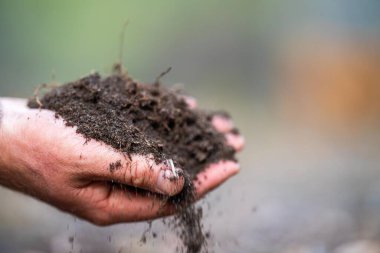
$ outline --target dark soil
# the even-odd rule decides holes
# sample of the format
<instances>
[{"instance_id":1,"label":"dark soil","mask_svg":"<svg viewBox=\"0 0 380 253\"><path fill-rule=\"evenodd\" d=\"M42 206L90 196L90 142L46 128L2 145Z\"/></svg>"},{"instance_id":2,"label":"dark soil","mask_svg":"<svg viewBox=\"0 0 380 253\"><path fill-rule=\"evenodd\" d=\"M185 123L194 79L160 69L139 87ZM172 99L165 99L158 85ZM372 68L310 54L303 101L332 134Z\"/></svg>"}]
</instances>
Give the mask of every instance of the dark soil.
<instances>
[{"instance_id":1,"label":"dark soil","mask_svg":"<svg viewBox=\"0 0 380 253\"><path fill-rule=\"evenodd\" d=\"M56 112L56 116L64 119L67 126L76 126L78 133L84 136L87 140L94 139L103 142L128 155L137 154L147 155L152 154L157 163L172 159L176 167L182 168L185 174L186 182L184 190L177 196L170 199L180 210L176 220L176 227L181 229L180 236L188 252L199 252L205 243L205 239L200 222L202 213L192 205L186 206L194 200L192 181L208 164L222 160L234 160L235 151L225 144L225 137L216 131L211 124L212 113L190 109L179 92L165 88L157 82L153 84L146 84L140 83L123 74L116 74L103 78L98 74L92 74L79 80L51 89L41 98L32 98L27 105L32 108L39 108L52 110ZM121 167L120 160L109 165L110 173Z\"/></svg>"},{"instance_id":2,"label":"dark soil","mask_svg":"<svg viewBox=\"0 0 380 253\"><path fill-rule=\"evenodd\" d=\"M109 169L111 173L115 171L116 170L120 169L122 167L121 160L119 160L110 164L109 165Z\"/></svg>"}]
</instances>

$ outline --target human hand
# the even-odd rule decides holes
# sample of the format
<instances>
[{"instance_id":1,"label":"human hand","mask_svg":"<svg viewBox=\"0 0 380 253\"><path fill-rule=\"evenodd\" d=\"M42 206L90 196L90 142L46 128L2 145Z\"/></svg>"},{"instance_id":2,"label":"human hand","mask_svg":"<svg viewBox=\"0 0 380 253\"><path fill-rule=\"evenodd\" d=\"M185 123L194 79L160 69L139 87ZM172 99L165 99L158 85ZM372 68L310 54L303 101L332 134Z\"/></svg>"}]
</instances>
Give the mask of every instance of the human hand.
<instances>
[{"instance_id":1,"label":"human hand","mask_svg":"<svg viewBox=\"0 0 380 253\"><path fill-rule=\"evenodd\" d=\"M180 192L184 184L184 178L172 180L173 174L166 164L156 164L151 157L132 155L130 160L126 155L116 151L111 147L94 140L87 140L76 132L76 128L65 126L65 122L60 118L56 118L53 111L32 109L26 108L26 99L0 99L3 113L0 128L0 184L33 196L61 209L99 225L107 225L122 222L128 222L152 219L172 213L174 209L167 205L163 206L161 200L155 194L147 195L136 194L133 189L116 186L111 182L143 189L163 195L172 196ZM238 172L239 168L237 163L230 161L223 161L211 165L198 175L198 179L195 183L197 197L199 198ZM222 132L229 132L232 127L232 123L226 119L215 117L213 121L215 127ZM226 134L226 140L238 150L243 146L241 137Z\"/></svg>"}]
</instances>

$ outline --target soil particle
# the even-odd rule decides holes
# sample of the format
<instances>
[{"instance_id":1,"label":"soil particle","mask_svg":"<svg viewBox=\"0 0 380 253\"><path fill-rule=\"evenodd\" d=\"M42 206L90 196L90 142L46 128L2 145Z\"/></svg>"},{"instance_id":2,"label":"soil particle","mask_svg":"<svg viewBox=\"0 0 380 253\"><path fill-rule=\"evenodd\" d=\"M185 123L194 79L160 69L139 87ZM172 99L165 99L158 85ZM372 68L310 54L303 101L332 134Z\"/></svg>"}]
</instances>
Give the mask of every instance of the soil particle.
<instances>
[{"instance_id":1,"label":"soil particle","mask_svg":"<svg viewBox=\"0 0 380 253\"><path fill-rule=\"evenodd\" d=\"M122 167L121 160L119 160L113 163L109 164L109 171L112 173L116 170L120 169Z\"/></svg>"},{"instance_id":2,"label":"soil particle","mask_svg":"<svg viewBox=\"0 0 380 253\"><path fill-rule=\"evenodd\" d=\"M121 73L102 78L99 74L95 73L75 81L51 89L40 98L36 97L29 100L28 107L48 109L56 112L56 117L61 117L65 120L66 126L77 127L77 132L88 140L93 139L103 142L111 146L116 150L129 156L134 154L147 155L153 155L155 163L161 163L171 159L177 168L182 168L184 172L185 184L183 191L169 200L179 211L172 223L179 233L187 252L199 252L205 245L205 238L201 224L202 210L191 204L195 199L194 194L194 187L192 181L196 179L196 175L210 164L222 160L235 160L235 151L227 145L223 134L217 132L210 122L214 114L197 109L190 109L180 92L166 88L157 82L153 84L146 84L138 82L126 75ZM117 161L108 165L111 173L122 167L121 161ZM222 112L217 113L226 118L230 118L229 114Z\"/></svg>"}]
</instances>

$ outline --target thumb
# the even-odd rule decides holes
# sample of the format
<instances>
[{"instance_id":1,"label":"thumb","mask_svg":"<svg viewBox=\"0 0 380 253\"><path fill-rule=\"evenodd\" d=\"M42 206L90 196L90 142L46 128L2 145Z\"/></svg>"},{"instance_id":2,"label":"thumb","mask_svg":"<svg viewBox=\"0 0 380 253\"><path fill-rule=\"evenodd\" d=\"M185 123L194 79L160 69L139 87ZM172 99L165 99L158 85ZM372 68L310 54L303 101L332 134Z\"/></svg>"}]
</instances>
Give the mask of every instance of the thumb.
<instances>
[{"instance_id":1,"label":"thumb","mask_svg":"<svg viewBox=\"0 0 380 253\"><path fill-rule=\"evenodd\" d=\"M106 160L111 161L108 165L108 170L102 169L102 178L108 181L114 181L158 193L171 196L178 194L182 189L184 185L184 177L181 169L175 168L168 162L156 164L152 156L132 155L130 159L122 154L118 154L118 158L112 160L108 159Z\"/></svg>"}]
</instances>

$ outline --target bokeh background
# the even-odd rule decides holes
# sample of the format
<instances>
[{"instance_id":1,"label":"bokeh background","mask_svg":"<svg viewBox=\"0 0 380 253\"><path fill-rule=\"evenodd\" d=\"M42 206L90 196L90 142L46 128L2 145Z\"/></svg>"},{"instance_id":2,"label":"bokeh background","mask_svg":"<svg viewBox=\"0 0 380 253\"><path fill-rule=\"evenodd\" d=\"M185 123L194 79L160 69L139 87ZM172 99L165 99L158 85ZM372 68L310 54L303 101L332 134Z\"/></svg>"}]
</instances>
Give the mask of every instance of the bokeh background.
<instances>
[{"instance_id":1,"label":"bokeh background","mask_svg":"<svg viewBox=\"0 0 380 253\"><path fill-rule=\"evenodd\" d=\"M231 1L214 0L174 1L105 1L73 0L69 1L1 0L0 5L0 96L30 97L38 84L49 82L63 83L74 80L94 70L107 75L118 58L121 28L126 20L130 21L125 37L123 62L131 75L140 80L151 81L171 65L174 69L162 80L169 86L178 85L197 98L201 107L211 109L227 109L246 138L246 149L239 156L242 167L241 173L216 190L200 203L205 209L204 225L212 234L209 244L210 252L235 252L332 253L380 252L380 2L376 0L353 0L277 1L273 0ZM178 244L176 237L159 221L153 221L152 231L158 234L155 239L149 231L146 245L140 242L141 235L148 227L147 223L123 224L102 228L91 225L26 196L0 187L0 252L21 252L25 253L50 252L172 252Z\"/></svg>"}]
</instances>

